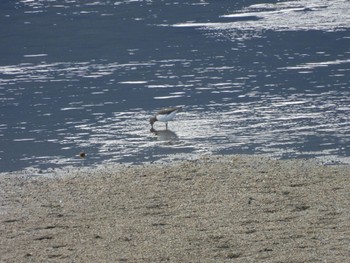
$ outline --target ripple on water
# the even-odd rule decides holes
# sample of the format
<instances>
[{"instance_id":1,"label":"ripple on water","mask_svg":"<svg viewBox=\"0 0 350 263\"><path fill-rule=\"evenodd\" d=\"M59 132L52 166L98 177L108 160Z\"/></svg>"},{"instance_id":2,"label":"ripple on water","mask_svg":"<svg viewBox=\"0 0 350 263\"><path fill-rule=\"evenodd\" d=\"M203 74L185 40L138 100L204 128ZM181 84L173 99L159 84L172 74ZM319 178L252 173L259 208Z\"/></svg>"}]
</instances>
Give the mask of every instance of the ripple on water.
<instances>
[{"instance_id":1,"label":"ripple on water","mask_svg":"<svg viewBox=\"0 0 350 263\"><path fill-rule=\"evenodd\" d=\"M0 160L14 168L19 159L26 165L53 167L67 165L88 165L107 162L141 162L186 157L191 153L242 153L267 154L277 157L302 157L309 156L338 158L349 162L350 123L349 63L348 36L341 30L348 30L350 23L350 2L345 0L325 1L286 1L274 3L254 4L232 10L219 8L212 12L215 3L200 3L202 8L208 6L211 15L205 19L193 12L171 18L160 11L162 3L153 1L85 2L72 0L62 3L58 1L17 1L16 6L25 12L20 24L37 31L30 26L42 21L41 17L50 17L50 25L57 29L63 21L73 21L72 25L84 25L91 17L94 23L110 21L121 24L132 21L140 34L120 32L113 26L111 31L103 31L107 38L97 43L112 43L106 59L99 59L103 48L93 42L85 52L90 53L97 46L98 51L91 54L91 58L75 56L74 45L81 47L81 37L95 32L81 29L77 44L73 41L67 55L37 50L35 41L23 49L19 59L11 64L0 66L0 93L1 111L0 136L2 145ZM156 132L150 132L149 118L162 106L186 105L175 121L169 124L169 131L164 130L164 123L155 123ZM174 7L184 5L187 9L195 3L172 2L164 5ZM128 13L121 17L120 10L136 10L130 6L141 8L137 15ZM81 151L87 152L87 157L82 159L78 156ZM111 23L100 24L100 29ZM159 43L153 37L160 35ZM127 36L126 44L120 41ZM113 19L103 20L111 15ZM157 5L157 12L152 13Z\"/></svg>"}]
</instances>

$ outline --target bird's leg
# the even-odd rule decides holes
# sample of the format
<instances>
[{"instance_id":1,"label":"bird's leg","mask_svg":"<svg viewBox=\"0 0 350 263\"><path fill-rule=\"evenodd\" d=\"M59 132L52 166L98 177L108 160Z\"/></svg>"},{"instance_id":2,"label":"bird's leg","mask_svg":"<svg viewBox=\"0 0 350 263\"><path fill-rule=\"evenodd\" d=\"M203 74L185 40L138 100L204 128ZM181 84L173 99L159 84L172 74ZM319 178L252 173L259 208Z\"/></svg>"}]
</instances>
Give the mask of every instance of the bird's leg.
<instances>
[{"instance_id":1,"label":"bird's leg","mask_svg":"<svg viewBox=\"0 0 350 263\"><path fill-rule=\"evenodd\" d=\"M166 131L168 128L168 122L166 122Z\"/></svg>"}]
</instances>

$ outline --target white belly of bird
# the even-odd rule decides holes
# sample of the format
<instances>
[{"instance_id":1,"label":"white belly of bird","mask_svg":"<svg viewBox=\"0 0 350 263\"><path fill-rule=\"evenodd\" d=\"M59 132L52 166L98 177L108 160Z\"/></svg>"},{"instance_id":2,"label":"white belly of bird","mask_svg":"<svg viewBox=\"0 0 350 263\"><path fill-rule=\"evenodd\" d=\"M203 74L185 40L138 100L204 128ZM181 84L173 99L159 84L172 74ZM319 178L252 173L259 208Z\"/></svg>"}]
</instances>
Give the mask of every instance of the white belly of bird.
<instances>
[{"instance_id":1,"label":"white belly of bird","mask_svg":"<svg viewBox=\"0 0 350 263\"><path fill-rule=\"evenodd\" d=\"M156 115L157 120L163 122L167 122L172 120L175 116L177 111L174 111L169 114L160 114Z\"/></svg>"}]
</instances>

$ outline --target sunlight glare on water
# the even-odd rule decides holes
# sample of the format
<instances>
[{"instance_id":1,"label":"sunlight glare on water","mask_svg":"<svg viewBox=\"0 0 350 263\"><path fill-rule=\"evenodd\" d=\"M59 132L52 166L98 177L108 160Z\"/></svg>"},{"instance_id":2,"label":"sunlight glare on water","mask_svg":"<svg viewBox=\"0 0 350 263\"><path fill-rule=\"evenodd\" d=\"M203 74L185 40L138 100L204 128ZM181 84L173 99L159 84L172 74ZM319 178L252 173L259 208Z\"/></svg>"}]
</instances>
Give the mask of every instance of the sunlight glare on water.
<instances>
[{"instance_id":1,"label":"sunlight glare on water","mask_svg":"<svg viewBox=\"0 0 350 263\"><path fill-rule=\"evenodd\" d=\"M106 163L138 163L192 158L204 154L264 154L278 158L320 157L326 163L338 162L349 163L350 119L350 40L349 36L350 18L350 2L345 0L327 1L287 1L272 3L257 0L246 6L245 1L206 2L202 1L175 2L167 1L100 1L88 2L74 0L70 1L22 1L0 4L2 21L0 50L0 103L0 172L30 168L44 169L69 166L94 165ZM161 108L181 105L183 109L165 131L164 123L155 123L156 132L150 132L149 118ZM86 152L86 158L79 158L80 151Z\"/></svg>"}]
</instances>

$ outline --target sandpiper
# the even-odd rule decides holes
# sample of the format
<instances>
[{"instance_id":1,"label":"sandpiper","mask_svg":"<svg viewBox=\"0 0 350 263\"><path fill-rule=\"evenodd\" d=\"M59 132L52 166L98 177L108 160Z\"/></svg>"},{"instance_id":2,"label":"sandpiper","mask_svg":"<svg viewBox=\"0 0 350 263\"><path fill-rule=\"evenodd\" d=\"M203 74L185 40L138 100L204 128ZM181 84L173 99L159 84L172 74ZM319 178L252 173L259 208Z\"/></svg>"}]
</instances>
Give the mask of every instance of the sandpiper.
<instances>
[{"instance_id":1,"label":"sandpiper","mask_svg":"<svg viewBox=\"0 0 350 263\"><path fill-rule=\"evenodd\" d=\"M173 108L168 108L162 109L156 113L156 114L154 117L150 118L150 123L152 127L152 131L153 130L153 126L156 121L166 122L166 129L168 129L168 121L169 121L173 120L177 112L181 110L183 108L179 107L171 107Z\"/></svg>"}]
</instances>

